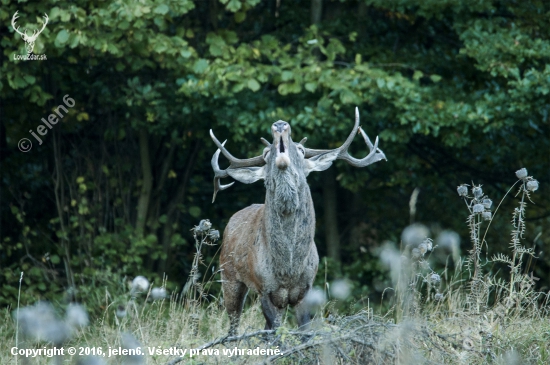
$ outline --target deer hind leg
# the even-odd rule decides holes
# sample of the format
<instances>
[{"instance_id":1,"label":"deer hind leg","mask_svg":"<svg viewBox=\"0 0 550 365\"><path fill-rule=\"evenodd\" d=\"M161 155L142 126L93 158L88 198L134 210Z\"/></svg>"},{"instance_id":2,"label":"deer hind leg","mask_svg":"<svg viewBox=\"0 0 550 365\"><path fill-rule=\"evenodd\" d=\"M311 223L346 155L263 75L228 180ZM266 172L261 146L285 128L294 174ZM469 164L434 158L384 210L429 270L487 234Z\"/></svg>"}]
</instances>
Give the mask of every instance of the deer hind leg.
<instances>
[{"instance_id":1,"label":"deer hind leg","mask_svg":"<svg viewBox=\"0 0 550 365\"><path fill-rule=\"evenodd\" d=\"M300 330L308 330L311 319L310 310L309 306L304 299L302 302L296 305L295 308L295 313L298 324Z\"/></svg>"},{"instance_id":2,"label":"deer hind leg","mask_svg":"<svg viewBox=\"0 0 550 365\"><path fill-rule=\"evenodd\" d=\"M230 320L229 336L236 336L239 324L239 323L248 289L244 283L237 281L224 281L222 286L224 297L224 304Z\"/></svg>"},{"instance_id":3,"label":"deer hind leg","mask_svg":"<svg viewBox=\"0 0 550 365\"><path fill-rule=\"evenodd\" d=\"M268 330L275 329L280 326L281 322L282 313L282 309L278 308L271 299L269 294L264 294L261 298L262 311L266 321L265 329Z\"/></svg>"}]
</instances>

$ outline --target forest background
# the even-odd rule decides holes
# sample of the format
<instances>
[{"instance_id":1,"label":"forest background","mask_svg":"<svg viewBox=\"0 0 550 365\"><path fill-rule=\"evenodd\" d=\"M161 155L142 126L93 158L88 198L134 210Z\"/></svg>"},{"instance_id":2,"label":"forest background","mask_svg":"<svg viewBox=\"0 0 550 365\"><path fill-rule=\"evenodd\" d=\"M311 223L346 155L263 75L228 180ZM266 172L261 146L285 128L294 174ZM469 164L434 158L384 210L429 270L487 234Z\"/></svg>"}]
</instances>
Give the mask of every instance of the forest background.
<instances>
[{"instance_id":1,"label":"forest background","mask_svg":"<svg viewBox=\"0 0 550 365\"><path fill-rule=\"evenodd\" d=\"M468 214L455 189L462 183L482 185L484 192L498 203L516 180L515 171L525 167L541 184L535 201L527 208L525 245L534 248L537 258L528 263L540 290L548 291L550 262L550 121L550 4L544 1L442 0L348 1L325 0L93 1L62 1L18 2L3 0L0 12L1 69L0 73L0 307L16 307L20 274L24 271L20 304L30 304L39 299L59 300L67 293L78 302L141 274L158 284L166 277L167 290L178 292L186 282L195 251L191 228L206 217L222 232L232 214L248 205L262 202L265 191L261 183L248 186L239 183L220 194L212 205L213 175L210 160L216 149L208 134L210 127L236 157L250 157L262 153L261 137L270 138L269 125L280 119L290 122L296 142L307 136L309 148L334 148L342 144L352 127L355 105L359 108L363 128L373 140L378 135L387 160L359 170L341 162L308 178L317 214L317 245L321 259L317 283L347 277L353 289L350 302L366 296L376 300L391 282L387 270L377 258L385 241L400 242L403 229L413 221L425 224L435 242L442 232L450 229L460 234L462 255L471 248L465 223ZM488 255L507 249L512 208L518 204L513 192L493 221L486 237ZM14 55L26 55L25 43L11 26L11 19L18 10L20 31L40 29L46 13L50 20L35 42L33 53L48 57L43 61L17 61ZM68 96L76 103L38 142L31 134ZM357 137L350 150L355 157L367 155L366 145ZM28 153L17 149L20 139L27 138L34 144ZM216 247L205 251L205 262L215 258ZM494 264L488 271L508 270L506 266ZM443 256L433 267L442 267L448 262Z\"/></svg>"}]
</instances>

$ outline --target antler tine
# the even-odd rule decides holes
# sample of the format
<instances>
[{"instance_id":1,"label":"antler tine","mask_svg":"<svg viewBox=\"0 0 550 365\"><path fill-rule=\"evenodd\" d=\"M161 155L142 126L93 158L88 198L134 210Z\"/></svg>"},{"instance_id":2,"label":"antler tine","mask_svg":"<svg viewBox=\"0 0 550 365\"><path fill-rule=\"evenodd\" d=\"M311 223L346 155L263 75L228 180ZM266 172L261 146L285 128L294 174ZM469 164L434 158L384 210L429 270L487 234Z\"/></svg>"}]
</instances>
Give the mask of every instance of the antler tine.
<instances>
[{"instance_id":1,"label":"antler tine","mask_svg":"<svg viewBox=\"0 0 550 365\"><path fill-rule=\"evenodd\" d=\"M14 30L19 34L23 36L24 34L19 31L19 27L16 27L16 21L19 16L18 15L18 11L16 11L12 18L11 24Z\"/></svg>"},{"instance_id":2,"label":"antler tine","mask_svg":"<svg viewBox=\"0 0 550 365\"><path fill-rule=\"evenodd\" d=\"M43 26L41 30L37 33L39 34L44 30L47 24L49 19L47 14L45 13L44 19L46 20L43 22Z\"/></svg>"},{"instance_id":3,"label":"antler tine","mask_svg":"<svg viewBox=\"0 0 550 365\"><path fill-rule=\"evenodd\" d=\"M358 167L364 167L383 159L387 160L385 155L378 147L379 140L377 136L374 145L373 145L368 136L359 125L360 120L358 107L355 108L355 124L352 131L342 146L341 146L335 150L320 150L306 149L306 153L305 157L307 158L338 150L338 154L337 159L344 160L353 166ZM369 148L369 154L365 157L361 159L355 158L348 154L348 149L354 138L356 133L360 133L365 141L365 142Z\"/></svg>"},{"instance_id":4,"label":"antler tine","mask_svg":"<svg viewBox=\"0 0 550 365\"><path fill-rule=\"evenodd\" d=\"M214 192L212 202L213 204L214 202L218 191L222 191L232 186L234 182L224 185L220 184L220 178L230 177L226 170L219 169L218 158L219 160L220 149L217 149L213 156L211 160L211 164L215 174L214 181ZM227 141L227 140L221 144L222 148Z\"/></svg>"},{"instance_id":5,"label":"antler tine","mask_svg":"<svg viewBox=\"0 0 550 365\"><path fill-rule=\"evenodd\" d=\"M234 168L245 167L255 167L264 165L265 161L261 155L252 158L246 159L239 159L234 157L219 141L215 136L211 128L210 131L210 135L212 139L216 145L230 162L230 167Z\"/></svg>"},{"instance_id":6,"label":"antler tine","mask_svg":"<svg viewBox=\"0 0 550 365\"><path fill-rule=\"evenodd\" d=\"M337 150L343 151L347 151L353 140L355 135L358 131L359 125L359 112L356 106L356 111L355 124L350 134L347 138L345 142ZM305 158L308 158L330 152L335 150L317 149L313 149L305 148Z\"/></svg>"},{"instance_id":7,"label":"antler tine","mask_svg":"<svg viewBox=\"0 0 550 365\"><path fill-rule=\"evenodd\" d=\"M261 137L261 142L267 147L271 147L271 143L265 139L266 138Z\"/></svg>"}]
</instances>

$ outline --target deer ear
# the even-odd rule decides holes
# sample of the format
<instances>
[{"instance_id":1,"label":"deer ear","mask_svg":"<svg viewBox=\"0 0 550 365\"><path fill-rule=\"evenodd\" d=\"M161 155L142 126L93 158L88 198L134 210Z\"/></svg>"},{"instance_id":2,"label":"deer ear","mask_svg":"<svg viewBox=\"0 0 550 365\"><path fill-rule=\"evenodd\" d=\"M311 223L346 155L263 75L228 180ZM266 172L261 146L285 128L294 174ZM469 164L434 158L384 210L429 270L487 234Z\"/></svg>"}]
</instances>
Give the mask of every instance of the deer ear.
<instances>
[{"instance_id":1,"label":"deer ear","mask_svg":"<svg viewBox=\"0 0 550 365\"><path fill-rule=\"evenodd\" d=\"M337 158L339 152L338 150L334 150L320 155L318 155L305 160L306 172L308 174L313 171L323 171L327 169L331 166L333 161Z\"/></svg>"},{"instance_id":2,"label":"deer ear","mask_svg":"<svg viewBox=\"0 0 550 365\"><path fill-rule=\"evenodd\" d=\"M227 172L232 178L242 183L250 184L262 179L265 179L265 166L260 167L246 167L234 169L228 169Z\"/></svg>"}]
</instances>

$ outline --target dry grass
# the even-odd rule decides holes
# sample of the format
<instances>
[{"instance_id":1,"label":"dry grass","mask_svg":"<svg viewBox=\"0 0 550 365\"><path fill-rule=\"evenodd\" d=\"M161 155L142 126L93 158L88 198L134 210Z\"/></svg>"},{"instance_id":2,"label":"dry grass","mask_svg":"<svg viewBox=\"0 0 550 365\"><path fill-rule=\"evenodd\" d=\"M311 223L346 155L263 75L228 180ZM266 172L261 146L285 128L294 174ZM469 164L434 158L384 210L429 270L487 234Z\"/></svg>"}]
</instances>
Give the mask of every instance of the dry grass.
<instances>
[{"instance_id":1,"label":"dry grass","mask_svg":"<svg viewBox=\"0 0 550 365\"><path fill-rule=\"evenodd\" d=\"M393 284L390 311L376 316L368 307L353 315L325 318L321 316L332 303L319 310L308 331L297 331L287 316L278 331L261 331L264 321L258 301L252 301L242 316L239 336L225 338L229 324L219 297L212 296L208 291L208 284L215 276L201 279L201 272L212 272L202 261L201 249L206 245L214 245L218 235L205 220L194 228L196 251L192 273L181 295L151 300L151 290L140 294L134 287L126 297L114 299L106 292L102 315L92 321L89 326L74 330L67 341L57 344L65 348L100 347L107 356L94 359L71 356L52 358L39 356L26 364L73 364L88 365L111 364L258 364L262 363L297 364L550 364L550 319L548 315L550 295L536 291L536 278L527 274L529 268L524 259L532 254L521 242L525 228L524 221L526 203L531 197L528 183L535 180L525 175L519 181L520 206L513 211L512 239L509 256L503 253L489 259L483 256L482 247L486 245L483 224L490 224L491 220L487 219L491 206L481 191L472 189L473 196L458 190L465 200L469 213L467 220L472 240L468 257L460 260L456 250L449 246L454 260L454 271L435 272L430 266L428 255L439 247L426 237L421 227L413 225L404 231L403 251L387 246L380 258L389 266ZM25 364L24 359L10 355L10 349L16 344L16 327L11 313L5 311L0 322L0 364ZM489 261L509 263L508 275L492 276L486 273L484 267ZM140 347L145 357L109 356L109 349L132 348ZM269 355L223 354L228 350L260 348L280 351ZM150 350L171 348L188 350L182 358L176 355L149 355ZM20 327L19 340L31 340L30 330ZM42 340L24 345L36 349L51 345ZM189 350L194 349L195 355L190 357ZM445 240L435 240L442 246Z\"/></svg>"}]
</instances>

